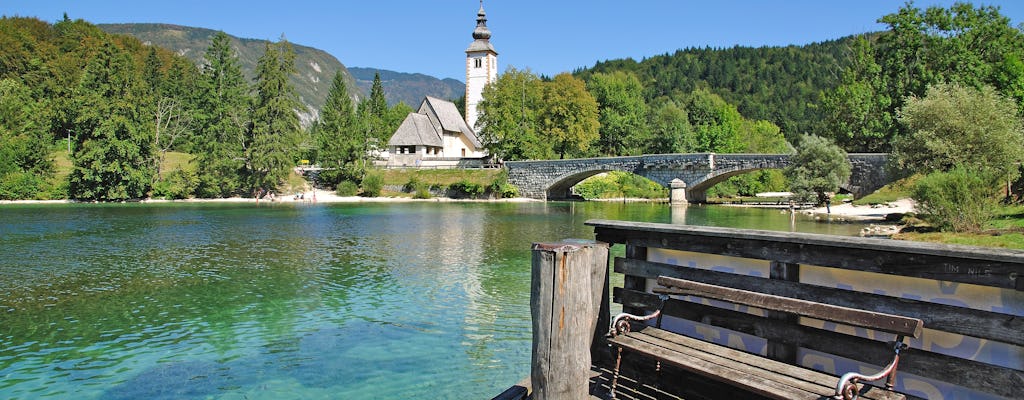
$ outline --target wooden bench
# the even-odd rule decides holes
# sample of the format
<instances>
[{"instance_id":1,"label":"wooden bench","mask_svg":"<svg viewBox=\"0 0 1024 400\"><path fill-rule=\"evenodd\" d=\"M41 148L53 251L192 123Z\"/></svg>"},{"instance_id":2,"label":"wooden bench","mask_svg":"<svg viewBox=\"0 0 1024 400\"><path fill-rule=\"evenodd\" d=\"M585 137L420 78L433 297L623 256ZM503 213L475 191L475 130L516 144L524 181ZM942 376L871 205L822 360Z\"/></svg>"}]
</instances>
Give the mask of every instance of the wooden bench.
<instances>
[{"instance_id":1,"label":"wooden bench","mask_svg":"<svg viewBox=\"0 0 1024 400\"><path fill-rule=\"evenodd\" d=\"M924 323L918 319L825 304L661 276L656 281L662 288L655 288L653 292L665 295L693 296L833 322L895 334L897 339L888 345L893 351L893 360L875 375L864 375L852 372L838 377L776 361L649 326L633 331L629 322L638 322L657 318L660 326L661 309L648 316L636 316L626 313L621 314L612 321L609 343L619 349L611 391L614 399L619 365L623 350L639 353L677 367L769 398L782 399L862 398L871 399L904 399L903 395L891 391L901 351L905 349L904 337L919 337ZM858 386L857 381L877 381L888 377L885 391L869 385Z\"/></svg>"}]
</instances>

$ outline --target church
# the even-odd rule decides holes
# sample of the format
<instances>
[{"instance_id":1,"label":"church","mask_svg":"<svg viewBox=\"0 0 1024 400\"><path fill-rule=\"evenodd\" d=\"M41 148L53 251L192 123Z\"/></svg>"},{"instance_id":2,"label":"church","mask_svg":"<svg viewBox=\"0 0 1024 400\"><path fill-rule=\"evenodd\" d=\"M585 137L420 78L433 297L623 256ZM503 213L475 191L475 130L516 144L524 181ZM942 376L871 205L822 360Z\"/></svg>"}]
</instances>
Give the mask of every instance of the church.
<instances>
[{"instance_id":1,"label":"church","mask_svg":"<svg viewBox=\"0 0 1024 400\"><path fill-rule=\"evenodd\" d=\"M441 168L482 166L488 155L474 130L478 116L477 105L481 101L483 88L497 79L497 53L490 41L491 33L486 25L486 16L482 2L477 15L477 24L472 34L474 40L467 49L465 68L466 74L464 119L453 102L427 96L416 111L409 114L390 138L388 145L387 167L426 167Z\"/></svg>"}]
</instances>

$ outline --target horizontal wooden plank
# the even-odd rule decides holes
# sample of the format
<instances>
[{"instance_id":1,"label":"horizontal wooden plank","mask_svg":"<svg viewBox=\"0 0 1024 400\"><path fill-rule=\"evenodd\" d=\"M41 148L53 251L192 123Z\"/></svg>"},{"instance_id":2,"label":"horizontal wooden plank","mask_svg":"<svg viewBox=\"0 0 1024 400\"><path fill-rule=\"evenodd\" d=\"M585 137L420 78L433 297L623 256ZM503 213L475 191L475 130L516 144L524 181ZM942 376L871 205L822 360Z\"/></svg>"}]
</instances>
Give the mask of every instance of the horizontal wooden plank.
<instances>
[{"instance_id":1,"label":"horizontal wooden plank","mask_svg":"<svg viewBox=\"0 0 1024 400\"><path fill-rule=\"evenodd\" d=\"M647 328L640 332L634 332L612 339L613 343L644 354L650 357L661 359L675 366L725 382L733 384L763 396L779 399L818 399L827 398L834 393L834 386L838 378L830 375L773 361L754 355L653 328ZM895 393L868 389L863 392L862 396L867 399L901 399L905 397Z\"/></svg>"},{"instance_id":2,"label":"horizontal wooden plank","mask_svg":"<svg viewBox=\"0 0 1024 400\"><path fill-rule=\"evenodd\" d=\"M617 257L614 264L615 272L635 277L654 279L661 275L671 276L711 284L831 304L841 306L875 311L921 319L929 329L943 331L1011 344L1024 346L1024 318L1006 314L882 295L831 288L780 280L772 280L759 277L721 272Z\"/></svg>"},{"instance_id":3,"label":"horizontal wooden plank","mask_svg":"<svg viewBox=\"0 0 1024 400\"><path fill-rule=\"evenodd\" d=\"M678 300L669 300L663 313L668 316L698 321L702 323L752 335L759 336L771 341L805 348L879 366L885 365L891 360L892 350L884 343L873 340L796 324L780 320L774 320L731 310ZM1011 398L1017 395L1019 386L1024 383L1024 372L1012 369L917 349L905 351L899 367L899 371L950 383L980 391ZM613 293L616 302L643 310L653 310L660 306L660 300L657 295L640 291L623 289L615 287Z\"/></svg>"},{"instance_id":4,"label":"horizontal wooden plank","mask_svg":"<svg viewBox=\"0 0 1024 400\"><path fill-rule=\"evenodd\" d=\"M664 276L659 276L657 280L658 284L668 289L655 288L655 292L666 294L690 295L719 300L776 311L780 311L802 316L876 330L906 336L919 337L924 323L918 319L889 314L832 305L828 304L749 291Z\"/></svg>"},{"instance_id":5,"label":"horizontal wooden plank","mask_svg":"<svg viewBox=\"0 0 1024 400\"><path fill-rule=\"evenodd\" d=\"M707 342L655 328L646 328L639 332L652 339L647 339L650 343L668 348L677 349L679 345L691 348L699 353L698 357L708 354L737 362L734 367L765 379L774 379L782 383L810 392L823 394L827 396L834 394L834 388L839 378L835 376L805 368L772 360L756 355L732 349L728 347ZM867 386L860 393L861 397L868 399L883 399L887 400L906 399L903 394L878 389Z\"/></svg>"},{"instance_id":6,"label":"horizontal wooden plank","mask_svg":"<svg viewBox=\"0 0 1024 400\"><path fill-rule=\"evenodd\" d=\"M632 246L671 249L818 266L864 271L1024 290L1024 251L852 237L711 227L598 220L591 220L586 223L595 227L597 240L610 243L620 243Z\"/></svg>"},{"instance_id":7,"label":"horizontal wooden plank","mask_svg":"<svg viewBox=\"0 0 1024 400\"><path fill-rule=\"evenodd\" d=\"M738 386L765 397L782 400L795 399L811 399L816 400L821 399L821 395L796 389L773 381L763 380L733 371L726 367L713 363L693 362L693 359L680 355L667 353L665 349L627 336L622 336L615 339L614 343L649 357L656 358L682 369L699 374L708 378Z\"/></svg>"}]
</instances>

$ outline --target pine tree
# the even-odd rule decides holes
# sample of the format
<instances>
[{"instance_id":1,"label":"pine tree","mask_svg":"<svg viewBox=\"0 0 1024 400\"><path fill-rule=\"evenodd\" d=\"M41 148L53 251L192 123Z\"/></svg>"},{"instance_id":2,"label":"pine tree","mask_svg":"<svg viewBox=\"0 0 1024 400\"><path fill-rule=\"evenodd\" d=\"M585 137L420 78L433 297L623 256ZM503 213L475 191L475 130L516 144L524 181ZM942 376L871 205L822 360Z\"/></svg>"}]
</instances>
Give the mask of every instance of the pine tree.
<instances>
[{"instance_id":1,"label":"pine tree","mask_svg":"<svg viewBox=\"0 0 1024 400\"><path fill-rule=\"evenodd\" d=\"M320 182L332 187L345 180L358 181L362 177L363 163L367 154L366 143L366 130L361 128L357 122L354 105L346 86L343 73L339 70L335 75L332 85L320 114L320 119L314 129L319 148L317 160L321 167L326 168L320 175Z\"/></svg>"},{"instance_id":2,"label":"pine tree","mask_svg":"<svg viewBox=\"0 0 1024 400\"><path fill-rule=\"evenodd\" d=\"M388 131L387 126L388 106L385 98L383 86L381 82L379 73L375 73L374 79L372 84L369 98L360 103L359 112L368 128L369 132L368 139L376 150L380 150L384 148L393 131Z\"/></svg>"},{"instance_id":3,"label":"pine tree","mask_svg":"<svg viewBox=\"0 0 1024 400\"><path fill-rule=\"evenodd\" d=\"M251 189L269 189L277 187L286 177L290 169L294 164L294 157L298 149L297 139L301 128L298 117L295 111L300 105L294 90L288 81L289 75L295 72L294 59L295 55L289 43L283 39L276 44L267 44L264 55L259 59L256 70L255 95L252 112L252 124L247 136L246 144L247 175Z\"/></svg>"},{"instance_id":4,"label":"pine tree","mask_svg":"<svg viewBox=\"0 0 1024 400\"><path fill-rule=\"evenodd\" d=\"M247 113L249 89L242 74L237 55L231 47L230 38L223 32L217 32L204 56L205 61L200 82L202 95L199 100L199 111L197 115L200 131L194 147L196 154L195 162L198 164L199 184L197 195L201 197L226 197L242 193L242 174L245 164L245 148L244 135L249 122Z\"/></svg>"}]
</instances>

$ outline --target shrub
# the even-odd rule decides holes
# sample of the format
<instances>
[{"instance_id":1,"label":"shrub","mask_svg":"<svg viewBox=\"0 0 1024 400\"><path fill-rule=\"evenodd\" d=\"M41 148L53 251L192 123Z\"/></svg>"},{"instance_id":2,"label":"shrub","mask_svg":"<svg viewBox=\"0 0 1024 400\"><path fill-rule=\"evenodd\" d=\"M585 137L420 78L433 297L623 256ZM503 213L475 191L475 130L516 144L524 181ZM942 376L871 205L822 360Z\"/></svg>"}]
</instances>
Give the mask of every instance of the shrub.
<instances>
[{"instance_id":1,"label":"shrub","mask_svg":"<svg viewBox=\"0 0 1024 400\"><path fill-rule=\"evenodd\" d=\"M348 197L357 195L359 189L358 185L354 182L346 180L338 183L335 193L339 196Z\"/></svg>"},{"instance_id":2,"label":"shrub","mask_svg":"<svg viewBox=\"0 0 1024 400\"><path fill-rule=\"evenodd\" d=\"M369 197L376 197L380 196L383 189L384 181L383 176L376 172L366 174L362 182L363 195Z\"/></svg>"},{"instance_id":3,"label":"shrub","mask_svg":"<svg viewBox=\"0 0 1024 400\"><path fill-rule=\"evenodd\" d=\"M40 192L40 188L44 182L35 175L27 172L14 172L0 177L0 200L11 200L34 199Z\"/></svg>"},{"instance_id":4,"label":"shrub","mask_svg":"<svg viewBox=\"0 0 1024 400\"><path fill-rule=\"evenodd\" d=\"M513 198L518 196L518 192L516 187L508 183L508 171L503 169L501 173L497 175L490 185L487 187L487 191L491 193L494 197L501 198Z\"/></svg>"},{"instance_id":5,"label":"shrub","mask_svg":"<svg viewBox=\"0 0 1024 400\"><path fill-rule=\"evenodd\" d=\"M183 199L192 197L199 185L199 180L195 173L189 170L175 170L166 174L163 180L154 183L152 187L152 197L158 198L175 199Z\"/></svg>"},{"instance_id":6,"label":"shrub","mask_svg":"<svg viewBox=\"0 0 1024 400\"><path fill-rule=\"evenodd\" d=\"M479 184L470 182L464 179L449 186L449 189L460 195L463 195L472 198L476 198L480 195L484 193L484 186Z\"/></svg>"},{"instance_id":7,"label":"shrub","mask_svg":"<svg viewBox=\"0 0 1024 400\"><path fill-rule=\"evenodd\" d=\"M421 185L415 189L413 196L414 199L430 199L432 196L428 186L426 185Z\"/></svg>"},{"instance_id":8,"label":"shrub","mask_svg":"<svg viewBox=\"0 0 1024 400\"><path fill-rule=\"evenodd\" d=\"M948 172L938 172L932 173L919 180L912 191L912 197L917 203L917 208L923 219L941 230L950 230L960 232L975 232L981 230L985 224L993 218L997 210L1000 199L998 191L999 174L988 171L980 171L964 167L958 167Z\"/></svg>"}]
</instances>

